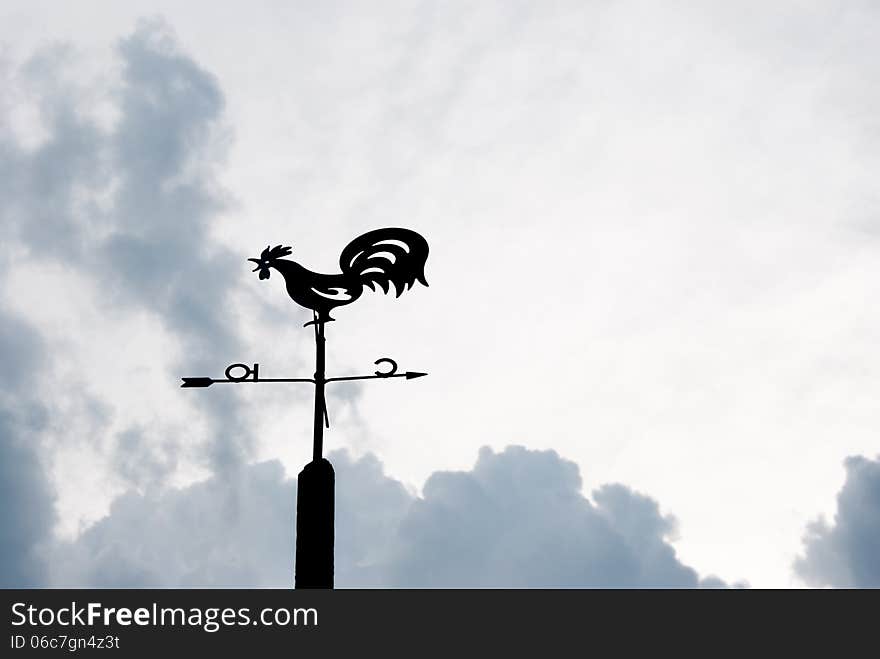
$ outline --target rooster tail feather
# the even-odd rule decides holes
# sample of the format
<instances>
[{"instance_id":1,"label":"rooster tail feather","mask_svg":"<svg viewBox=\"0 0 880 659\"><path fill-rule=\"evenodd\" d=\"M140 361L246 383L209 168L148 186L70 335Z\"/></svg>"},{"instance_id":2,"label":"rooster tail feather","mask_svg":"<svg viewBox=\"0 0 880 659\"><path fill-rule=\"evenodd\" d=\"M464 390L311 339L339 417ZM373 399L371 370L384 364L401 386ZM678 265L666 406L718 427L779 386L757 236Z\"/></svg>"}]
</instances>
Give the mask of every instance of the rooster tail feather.
<instances>
[{"instance_id":1,"label":"rooster tail feather","mask_svg":"<svg viewBox=\"0 0 880 659\"><path fill-rule=\"evenodd\" d=\"M428 254L428 243L420 234L405 228L385 228L368 232L355 239L344 249L340 258L340 266L344 274L356 277L362 284L375 290L376 284L387 294L392 284L394 288L398 298L404 290L409 290L416 281L428 286L424 272L424 268Z\"/></svg>"}]
</instances>

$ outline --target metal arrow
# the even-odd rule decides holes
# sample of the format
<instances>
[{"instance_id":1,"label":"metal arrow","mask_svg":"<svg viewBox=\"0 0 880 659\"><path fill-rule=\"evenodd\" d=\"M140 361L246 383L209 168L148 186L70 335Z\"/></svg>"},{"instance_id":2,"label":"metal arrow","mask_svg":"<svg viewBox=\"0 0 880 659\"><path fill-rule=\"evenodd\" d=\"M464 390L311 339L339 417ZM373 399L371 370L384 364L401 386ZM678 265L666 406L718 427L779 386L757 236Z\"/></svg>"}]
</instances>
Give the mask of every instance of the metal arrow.
<instances>
[{"instance_id":1,"label":"metal arrow","mask_svg":"<svg viewBox=\"0 0 880 659\"><path fill-rule=\"evenodd\" d=\"M226 368L226 378L222 379L206 377L186 377L182 378L181 388L206 388L216 383L257 383L261 382L274 383L301 383L306 382L316 384L316 380L312 378L259 378L259 364L254 364L252 368L245 364L237 363ZM397 373L397 365L395 361L389 358L381 358L374 362L377 366L384 363L391 365L388 370L377 370L373 375L360 375L325 378L324 383L372 379L404 378L408 380L414 379L428 375L427 373L409 371L402 373ZM231 373L235 369L244 369L244 375L236 376Z\"/></svg>"},{"instance_id":2,"label":"metal arrow","mask_svg":"<svg viewBox=\"0 0 880 659\"><path fill-rule=\"evenodd\" d=\"M182 378L183 383L180 388L203 388L208 387L215 383L232 383L255 382L306 382L315 383L314 379L306 378L270 378L248 379L237 380L227 379L217 379L206 377L186 377Z\"/></svg>"},{"instance_id":3,"label":"metal arrow","mask_svg":"<svg viewBox=\"0 0 880 659\"><path fill-rule=\"evenodd\" d=\"M415 372L410 372L409 372L383 375L385 374L375 375L351 376L328 378L324 382L348 381L370 379L381 379L405 377L407 380L422 377L428 375L427 373Z\"/></svg>"}]
</instances>

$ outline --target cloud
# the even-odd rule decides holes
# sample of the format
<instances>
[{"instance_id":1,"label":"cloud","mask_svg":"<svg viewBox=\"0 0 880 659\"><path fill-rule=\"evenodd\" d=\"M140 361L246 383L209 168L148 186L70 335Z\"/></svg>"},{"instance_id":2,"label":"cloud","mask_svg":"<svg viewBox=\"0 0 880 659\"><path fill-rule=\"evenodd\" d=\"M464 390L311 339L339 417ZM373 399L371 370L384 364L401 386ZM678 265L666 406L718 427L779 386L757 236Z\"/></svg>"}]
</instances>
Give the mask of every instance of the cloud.
<instances>
[{"instance_id":1,"label":"cloud","mask_svg":"<svg viewBox=\"0 0 880 659\"><path fill-rule=\"evenodd\" d=\"M715 578L701 579L695 570L680 563L668 541L675 528L674 519L662 515L656 502L621 485L604 486L593 493L594 503L581 496L579 468L551 451L531 451L521 447L509 447L498 454L485 447L471 472L436 472L426 481L423 498L411 495L401 483L385 475L378 459L370 454L355 461L344 450L330 454L337 473L337 535L336 580L339 587L652 587L657 586L688 587L724 585ZM126 494L113 503L110 514L71 543L57 547L53 579L56 585L109 587L152 586L291 586L294 551L295 480L285 478L280 463L270 461L243 468L234 487L217 476L187 488L146 495Z\"/></svg>"},{"instance_id":2,"label":"cloud","mask_svg":"<svg viewBox=\"0 0 880 659\"><path fill-rule=\"evenodd\" d=\"M52 258L94 276L115 305L143 306L160 315L195 346L235 345L218 309L244 263L209 240L210 222L228 201L213 179L217 166L223 162L226 139L221 122L224 98L214 77L180 52L170 29L163 21L141 21L133 34L119 42L116 52L120 79L111 85L104 80L97 91L68 80L76 69L70 47L50 47L35 54L18 72L17 83L25 87L48 137L34 149L23 148L11 135L4 136L3 171L8 173L2 218L5 226L36 259ZM95 118L96 95L113 106L113 120Z\"/></svg>"},{"instance_id":3,"label":"cloud","mask_svg":"<svg viewBox=\"0 0 880 659\"><path fill-rule=\"evenodd\" d=\"M40 358L39 340L33 336L26 324L10 314L0 311L0 361L4 369L4 376L0 381L0 587L8 588L30 586L44 582L44 565L42 552L51 541L51 532L55 520L54 493L46 477L44 465L39 454L39 434L46 423L47 409L26 392L34 387L33 375Z\"/></svg>"},{"instance_id":4,"label":"cloud","mask_svg":"<svg viewBox=\"0 0 880 659\"><path fill-rule=\"evenodd\" d=\"M114 501L109 515L84 532L76 542L59 546L53 566L53 579L57 584L88 587L261 586L288 586L292 584L292 524L295 507L295 482L285 479L281 464L274 461L250 466L236 473L234 484L221 476L181 489L172 489L162 494L141 494L131 491Z\"/></svg>"},{"instance_id":5,"label":"cloud","mask_svg":"<svg viewBox=\"0 0 880 659\"><path fill-rule=\"evenodd\" d=\"M215 78L179 50L170 28L160 20L141 21L133 33L119 42L116 52L119 75L114 84L102 79L96 91L76 78L71 47L44 48L20 68L15 79L34 105L46 138L34 148L27 148L9 132L3 135L0 171L10 174L3 184L4 200L0 218L20 257L40 265L59 264L93 283L105 312L143 311L157 318L178 343L182 369L203 369L220 354L240 354L240 345L228 317L228 297L244 268L241 257L218 246L210 234L211 223L229 201L215 180L217 167L222 164L228 137L222 121L225 99ZM249 447L247 432L241 427L232 391L198 399L213 427L213 443L205 452L209 468L231 469L241 462ZM134 427L124 436L130 444L136 438L153 439ZM96 109L104 104L110 108L102 118Z\"/></svg>"},{"instance_id":6,"label":"cloud","mask_svg":"<svg viewBox=\"0 0 880 659\"><path fill-rule=\"evenodd\" d=\"M119 50L124 66L119 108L121 116L108 144L110 160L116 165L112 232L99 246L101 254L93 266L113 281L119 301L147 302L177 330L187 349L211 355L217 350L237 347L224 314L225 297L244 267L239 257L217 247L209 235L209 223L226 203L212 176L223 157L223 136L218 123L225 103L216 78L180 53L166 25L154 22L142 22L134 34L120 43Z\"/></svg>"},{"instance_id":7,"label":"cloud","mask_svg":"<svg viewBox=\"0 0 880 659\"><path fill-rule=\"evenodd\" d=\"M222 162L228 137L222 122L224 99L216 79L179 50L169 27L160 20L144 21L115 48L118 77L104 75L95 85L82 73L75 49L65 45L44 47L19 67L5 67L3 83L17 101L4 107L0 123L0 224L5 236L0 251L0 271L8 292L16 290L9 277L23 266L64 273L60 280L93 287L99 308L95 316L109 323L127 313L156 319L177 344L181 370L202 368L218 354L240 354L239 342L228 319L228 297L245 264L239 256L219 247L210 235L211 223L229 201L214 179L216 167ZM65 395L80 401L67 409L46 397L51 391L35 383L56 380L57 360L42 359L42 353L53 354L60 348L41 335L40 323L4 313L0 318L1 349L7 371L0 410L0 435L3 464L3 582L36 585L44 581L33 565L40 544L52 530L54 486L46 479L56 455L44 434L49 425L69 429L61 443L82 447L92 442L107 459L113 478L136 487L152 487L170 476L183 449L193 456L190 434L185 430L163 436L142 424L110 428L108 421L127 401L98 399L87 382L66 380ZM200 408L199 423L208 423L210 443L194 453L212 471L230 473L243 464L251 444L232 391L193 400ZM13 112L33 111L31 136L16 130ZM79 437L72 428L97 427L108 436ZM41 305L63 305L62 299L43 295ZM29 373L34 382L22 382L21 373ZM51 406L51 425L45 419Z\"/></svg>"},{"instance_id":8,"label":"cloud","mask_svg":"<svg viewBox=\"0 0 880 659\"><path fill-rule=\"evenodd\" d=\"M805 550L804 555L796 560L794 567L796 573L810 585L819 586L880 588L880 480L880 458L873 460L860 456L846 458L846 482L837 497L837 509L832 526L820 518L809 525L804 540Z\"/></svg>"},{"instance_id":9,"label":"cloud","mask_svg":"<svg viewBox=\"0 0 880 659\"><path fill-rule=\"evenodd\" d=\"M697 572L679 562L667 539L675 531L674 519L661 515L656 502L621 485L606 485L593 492L594 503L580 495L581 481L577 465L559 457L554 451L530 451L521 447L509 447L499 454L484 446L472 472L436 472L425 483L423 498L415 501L401 523L396 553L388 565L389 584L399 586L450 587L695 587L701 584Z\"/></svg>"},{"instance_id":10,"label":"cloud","mask_svg":"<svg viewBox=\"0 0 880 659\"><path fill-rule=\"evenodd\" d=\"M871 445L874 314L864 308L878 265L869 238L876 207L873 137L876 10L865 4L843 12L825 6L760 12L715 7L672 12L625 3L563 3L547 11L510 12L508 4L399 13L391 21L352 12L252 11L245 32L237 22L213 21L207 29L201 11L168 10L222 78L224 86L180 49L162 22L143 22L116 49L111 82L86 89L70 71L77 52L67 46L43 49L4 86L0 108L36 105L38 135L18 142L0 115L0 261L83 280L103 307L65 339L138 355L130 363L147 370L160 354L180 361L138 392L104 390L93 409L103 406L114 427L91 433L46 393L16 394L4 433L32 480L34 502L51 500L43 465L58 459L20 411L51 409L50 425L66 429L71 453L94 444L96 483L113 471L118 485L149 493L186 469L185 450L231 489L247 482L253 435L230 389L164 398L178 374L216 373L216 359L244 360L237 332L260 336L248 353L280 340L252 317L235 328L228 321L232 284L243 263L211 239L291 232L316 263L356 230L401 217L431 238L435 286L423 306L354 309L332 352L341 364L373 346L436 373L402 410L396 397L371 399L369 419L381 419L388 439L420 427L419 444L388 440L382 455L398 474L423 476L472 454L475 440L523 435L587 464L598 483L616 477L657 494L688 522L687 554L734 574L744 565L761 580L787 575L805 496L831 495L828 431L832 426L850 455ZM628 491L591 494L584 524L617 516L618 543L655 542L630 562L644 582L678 570L662 515ZM228 180L243 197L249 223L213 222L228 203L213 174L226 149L224 91L244 140ZM364 584L411 578L383 568L386 551L411 561L402 544L395 543L360 558L345 579ZM149 350L110 331L120 313L153 321L169 334ZM47 369L76 368L89 360L54 346L46 335ZM103 39L108 22L83 33L56 11L48 33ZM102 499L97 515L116 490L106 487L97 498L79 490L58 500L62 508ZM184 429L165 404L171 399L198 407ZM293 413L287 399L258 407L261 420ZM87 397L94 379L62 382L67 396ZM797 450L805 461L779 488L779 476ZM259 56L244 59L225 46L233 42L258 46ZM435 478L471 488L474 474ZM552 371L554 387L521 386ZM435 415L438 399L457 414ZM398 330L374 340L373 326ZM382 522L397 531L403 512ZM492 340L474 344L474 326ZM624 533L630 515L641 536ZM743 551L717 551L735 539ZM15 330L32 334L49 322ZM135 396L144 413L132 419Z\"/></svg>"}]
</instances>

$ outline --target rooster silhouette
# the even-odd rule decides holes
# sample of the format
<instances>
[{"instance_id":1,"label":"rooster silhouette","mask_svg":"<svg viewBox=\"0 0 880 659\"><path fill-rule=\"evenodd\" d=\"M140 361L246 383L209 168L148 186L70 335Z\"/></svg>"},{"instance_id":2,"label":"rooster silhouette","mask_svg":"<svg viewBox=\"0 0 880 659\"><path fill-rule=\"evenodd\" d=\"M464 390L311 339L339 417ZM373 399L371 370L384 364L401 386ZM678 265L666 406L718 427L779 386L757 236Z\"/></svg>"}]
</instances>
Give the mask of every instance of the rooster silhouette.
<instances>
[{"instance_id":1,"label":"rooster silhouette","mask_svg":"<svg viewBox=\"0 0 880 659\"><path fill-rule=\"evenodd\" d=\"M384 228L368 232L355 239L343 249L340 259L341 274L324 274L311 271L297 263L283 258L292 254L292 247L266 247L259 258L247 259L257 264L253 272L259 271L259 279L268 279L273 268L284 277L288 294L298 304L313 311L314 319L310 324L335 320L329 316L331 309L352 303L360 297L366 285L374 292L377 284L387 295L390 285L394 286L397 296L411 288L416 280L428 287L423 273L428 254L428 243L422 236L414 231L402 228Z\"/></svg>"}]
</instances>

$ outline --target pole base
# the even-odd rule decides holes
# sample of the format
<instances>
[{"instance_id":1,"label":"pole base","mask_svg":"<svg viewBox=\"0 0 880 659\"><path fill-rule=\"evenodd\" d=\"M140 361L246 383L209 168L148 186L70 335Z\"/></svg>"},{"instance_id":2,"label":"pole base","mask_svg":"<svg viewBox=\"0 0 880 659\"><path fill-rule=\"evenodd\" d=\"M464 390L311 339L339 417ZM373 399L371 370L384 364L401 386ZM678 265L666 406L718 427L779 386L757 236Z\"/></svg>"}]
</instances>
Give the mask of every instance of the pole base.
<instances>
[{"instance_id":1,"label":"pole base","mask_svg":"<svg viewBox=\"0 0 880 659\"><path fill-rule=\"evenodd\" d=\"M325 457L308 463L299 474L297 486L295 584L296 589L332 589L334 584L334 536L335 474L331 464Z\"/></svg>"}]
</instances>

